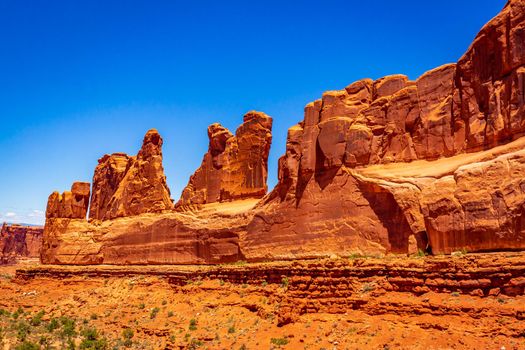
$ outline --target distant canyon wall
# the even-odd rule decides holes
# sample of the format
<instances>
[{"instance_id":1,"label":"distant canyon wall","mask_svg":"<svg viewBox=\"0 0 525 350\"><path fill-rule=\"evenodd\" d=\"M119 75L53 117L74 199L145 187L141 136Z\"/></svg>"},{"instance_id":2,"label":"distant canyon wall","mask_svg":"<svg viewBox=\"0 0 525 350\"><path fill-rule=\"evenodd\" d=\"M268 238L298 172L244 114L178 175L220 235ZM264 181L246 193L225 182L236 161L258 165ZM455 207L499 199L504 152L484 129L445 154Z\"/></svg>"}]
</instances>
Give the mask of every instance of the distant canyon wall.
<instances>
[{"instance_id":1,"label":"distant canyon wall","mask_svg":"<svg viewBox=\"0 0 525 350\"><path fill-rule=\"evenodd\" d=\"M15 263L18 259L25 258L36 258L40 257L44 227L40 226L30 226L24 225L3 223L0 230L0 264L6 264Z\"/></svg>"}]
</instances>

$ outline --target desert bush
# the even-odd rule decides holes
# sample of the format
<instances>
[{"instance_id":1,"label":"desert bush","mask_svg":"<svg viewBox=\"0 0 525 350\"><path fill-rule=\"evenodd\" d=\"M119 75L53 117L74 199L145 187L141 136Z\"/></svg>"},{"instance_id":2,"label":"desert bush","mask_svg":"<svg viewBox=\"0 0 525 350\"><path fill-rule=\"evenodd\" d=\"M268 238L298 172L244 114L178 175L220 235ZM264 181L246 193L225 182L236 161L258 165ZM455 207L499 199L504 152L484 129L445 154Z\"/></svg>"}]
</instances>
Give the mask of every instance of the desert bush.
<instances>
[{"instance_id":1,"label":"desert bush","mask_svg":"<svg viewBox=\"0 0 525 350\"><path fill-rule=\"evenodd\" d=\"M52 332L59 327L59 323L57 319L56 318L52 318L49 322L45 327L46 328L48 332Z\"/></svg>"},{"instance_id":2,"label":"desert bush","mask_svg":"<svg viewBox=\"0 0 525 350\"><path fill-rule=\"evenodd\" d=\"M23 341L23 342L15 347L15 350L39 350L40 348L41 347L36 344L28 341Z\"/></svg>"},{"instance_id":3,"label":"desert bush","mask_svg":"<svg viewBox=\"0 0 525 350\"><path fill-rule=\"evenodd\" d=\"M160 310L158 307L156 307L152 309L150 315L150 319L155 319L157 315Z\"/></svg>"},{"instance_id":4,"label":"desert bush","mask_svg":"<svg viewBox=\"0 0 525 350\"><path fill-rule=\"evenodd\" d=\"M189 326L189 330L193 331L197 329L197 323L196 319L191 319L190 322Z\"/></svg>"},{"instance_id":5,"label":"desert bush","mask_svg":"<svg viewBox=\"0 0 525 350\"><path fill-rule=\"evenodd\" d=\"M288 344L288 339L284 338L271 338L271 344L273 344L279 346L283 346Z\"/></svg>"},{"instance_id":6,"label":"desert bush","mask_svg":"<svg viewBox=\"0 0 525 350\"><path fill-rule=\"evenodd\" d=\"M30 322L32 326L36 326L34 327L40 326L42 322L42 318L44 315L45 314L43 310L42 310L36 314L32 317Z\"/></svg>"},{"instance_id":7,"label":"desert bush","mask_svg":"<svg viewBox=\"0 0 525 350\"><path fill-rule=\"evenodd\" d=\"M17 334L17 336L18 340L24 342L30 332L30 326L25 321L21 321L17 323L15 327Z\"/></svg>"}]
</instances>

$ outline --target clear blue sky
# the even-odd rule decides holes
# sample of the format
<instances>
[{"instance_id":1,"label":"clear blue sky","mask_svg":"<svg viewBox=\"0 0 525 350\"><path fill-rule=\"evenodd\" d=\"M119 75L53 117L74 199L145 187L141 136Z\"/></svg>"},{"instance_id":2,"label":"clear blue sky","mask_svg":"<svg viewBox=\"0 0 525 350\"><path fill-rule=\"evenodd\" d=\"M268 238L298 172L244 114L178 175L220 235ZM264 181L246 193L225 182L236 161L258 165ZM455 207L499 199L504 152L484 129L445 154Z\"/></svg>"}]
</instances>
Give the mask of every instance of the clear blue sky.
<instances>
[{"instance_id":1,"label":"clear blue sky","mask_svg":"<svg viewBox=\"0 0 525 350\"><path fill-rule=\"evenodd\" d=\"M0 0L0 153L2 168L0 172L0 220L34 223L42 222L48 195L54 190L66 191L74 180L90 181L98 158L107 153L120 152L137 153L146 130L156 127L164 138L164 164L173 199L177 200L190 175L198 167L207 148L206 125L217 121L234 131L248 110L262 110L274 118L274 136L269 163L269 188L276 184L277 160L284 151L287 128L302 120L304 104L321 96L323 91L342 88L357 79L403 73L414 79L427 70L445 63L454 62L463 54L480 28L501 10L506 0L374 1L132 1L48 1Z\"/></svg>"}]
</instances>

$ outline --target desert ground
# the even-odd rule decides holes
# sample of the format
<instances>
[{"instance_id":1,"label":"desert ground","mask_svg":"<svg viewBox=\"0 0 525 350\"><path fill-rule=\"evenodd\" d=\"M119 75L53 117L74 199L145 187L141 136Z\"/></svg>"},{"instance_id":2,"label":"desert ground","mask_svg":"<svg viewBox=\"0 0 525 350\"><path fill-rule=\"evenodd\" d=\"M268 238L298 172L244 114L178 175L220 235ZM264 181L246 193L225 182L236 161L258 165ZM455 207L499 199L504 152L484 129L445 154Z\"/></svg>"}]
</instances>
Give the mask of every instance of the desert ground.
<instances>
[{"instance_id":1,"label":"desert ground","mask_svg":"<svg viewBox=\"0 0 525 350\"><path fill-rule=\"evenodd\" d=\"M249 264L242 262L215 267L211 266L84 266L72 267L39 265L36 260L26 260L14 265L0 267L0 332L3 349L140 349L418 349L523 349L525 345L525 296L507 296L504 289L462 289L446 288L446 276L451 272L442 271L443 278L439 287L429 279L419 288L398 288L412 279L394 281L394 277L366 276L362 274L343 283L333 273L341 270L365 272L378 265L389 271L419 269L441 263L439 257L351 257L344 258L260 264ZM523 253L502 253L475 256L458 256L444 261L453 260L459 273L497 274L496 264L502 267L509 263L518 268L525 257ZM305 278L299 271L316 269L316 276L306 289ZM261 271L258 276L249 275L254 269ZM283 271L289 271L289 276L278 276ZM260 278L266 274L270 282ZM495 263L483 266L488 260ZM519 280L510 283L519 286ZM511 287L506 293L514 293Z\"/></svg>"}]
</instances>

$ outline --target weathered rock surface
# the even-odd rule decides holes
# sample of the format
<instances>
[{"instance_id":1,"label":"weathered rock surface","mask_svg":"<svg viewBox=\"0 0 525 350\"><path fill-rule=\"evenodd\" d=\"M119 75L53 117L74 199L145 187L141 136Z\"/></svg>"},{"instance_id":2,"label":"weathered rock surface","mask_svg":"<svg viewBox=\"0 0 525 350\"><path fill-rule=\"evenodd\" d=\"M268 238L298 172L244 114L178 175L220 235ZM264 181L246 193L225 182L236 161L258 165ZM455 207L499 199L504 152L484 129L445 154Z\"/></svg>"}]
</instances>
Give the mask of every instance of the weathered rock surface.
<instances>
[{"instance_id":1,"label":"weathered rock surface","mask_svg":"<svg viewBox=\"0 0 525 350\"><path fill-rule=\"evenodd\" d=\"M307 105L303 121L289 129L286 153L279 161L279 183L258 207L255 215L240 243L247 259L295 258L331 254L346 254L351 251L384 253L413 251L418 248L436 253L447 253L461 249L476 251L525 248L525 233L522 227L522 211L525 206L523 154L512 147L492 156L482 152L522 137L525 125L524 71L525 67L525 0L513 0L508 3L501 13L483 28L472 45L458 63L445 65L428 72L413 82L403 75L390 76L374 81L367 79L352 84L343 90L326 92L321 99ZM423 175L419 168L423 160L428 168L445 166L451 157L478 151L483 161L455 160L457 166L451 166L448 173ZM387 179L391 169L404 170L405 174L391 183ZM369 167L376 167L372 177L363 176ZM385 165L396 162L392 168Z\"/></svg>"},{"instance_id":2,"label":"weathered rock surface","mask_svg":"<svg viewBox=\"0 0 525 350\"><path fill-rule=\"evenodd\" d=\"M253 207L256 200L237 201L227 206L206 205L197 212L186 211L182 213L175 212L151 213L96 222L76 219L52 219L46 222L44 247L42 255L42 262L52 264L183 264L232 262L244 259L239 247L239 233L245 229L249 219L249 209Z\"/></svg>"},{"instance_id":3,"label":"weathered rock surface","mask_svg":"<svg viewBox=\"0 0 525 350\"><path fill-rule=\"evenodd\" d=\"M42 237L44 228L40 226L31 226L15 224L10 224L4 223L1 228L0 233L0 264L7 264L16 262L17 259L24 258L36 258L40 257L40 253L42 242Z\"/></svg>"},{"instance_id":4,"label":"weathered rock surface","mask_svg":"<svg viewBox=\"0 0 525 350\"><path fill-rule=\"evenodd\" d=\"M267 163L272 137L271 133L272 119L264 113L252 111L245 114L243 123L237 130L234 137L228 130L219 124L213 124L208 127L209 147L208 152L205 154L201 165L191 177L189 183L183 191L177 206L220 202L251 198L262 198L267 192Z\"/></svg>"},{"instance_id":5,"label":"weathered rock surface","mask_svg":"<svg viewBox=\"0 0 525 350\"><path fill-rule=\"evenodd\" d=\"M173 202L170 196L170 191L166 183L162 162L162 147L163 141L157 130L153 129L147 132L144 138L142 147L136 157L131 157L121 153L117 153L110 156L106 155L100 159L93 178L93 194L91 200L90 219L103 220L136 215L145 213L160 212L173 209Z\"/></svg>"},{"instance_id":6,"label":"weathered rock surface","mask_svg":"<svg viewBox=\"0 0 525 350\"><path fill-rule=\"evenodd\" d=\"M90 184L85 182L74 182L70 191L66 191L61 194L55 191L49 196L46 213L46 218L60 218L81 219L85 219L89 205L90 188Z\"/></svg>"},{"instance_id":7,"label":"weathered rock surface","mask_svg":"<svg viewBox=\"0 0 525 350\"><path fill-rule=\"evenodd\" d=\"M266 193L267 160L271 139L272 119L261 112L249 112L234 135L217 123L208 128L209 148L200 167L191 178L178 203L178 210L174 212L162 168L161 139L156 131L147 132L141 152L135 157L119 154L102 157L95 172L89 224L85 219L90 186L80 185L70 192L52 194L49 201L43 255L43 262L83 264L106 263L120 264L133 263L213 263L245 259L250 260L295 259L356 253L377 254L397 253L414 254L421 250L438 254L464 249L472 251L525 250L525 136L525 0L510 0L501 13L483 28L463 57L455 64L448 64L429 71L413 82L401 74L375 80L365 79L354 83L339 91L328 91L319 99L305 106L304 120L289 129L285 155L279 159L279 181L275 189L256 204L240 205L238 199L259 198Z\"/></svg>"}]
</instances>

